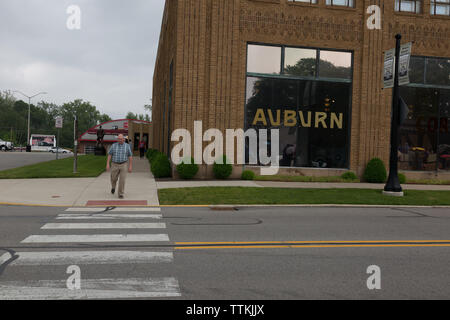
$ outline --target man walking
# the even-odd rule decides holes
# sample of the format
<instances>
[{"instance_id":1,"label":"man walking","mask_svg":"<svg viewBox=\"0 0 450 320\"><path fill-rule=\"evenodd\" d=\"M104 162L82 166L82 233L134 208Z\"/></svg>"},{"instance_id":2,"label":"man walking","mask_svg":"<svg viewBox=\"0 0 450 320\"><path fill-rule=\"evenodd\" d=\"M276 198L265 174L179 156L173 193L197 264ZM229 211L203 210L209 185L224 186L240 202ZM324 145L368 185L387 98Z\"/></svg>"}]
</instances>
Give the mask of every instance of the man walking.
<instances>
[{"instance_id":1,"label":"man walking","mask_svg":"<svg viewBox=\"0 0 450 320\"><path fill-rule=\"evenodd\" d=\"M118 137L118 143L113 144L109 151L106 170L111 172L111 182L112 186L111 193L114 194L116 189L117 182L119 179L119 184L118 195L121 200L124 196L125 183L127 174L127 170L130 174L132 171L132 153L129 144L125 143L125 138L121 133ZM110 165L112 159L112 165Z\"/></svg>"}]
</instances>

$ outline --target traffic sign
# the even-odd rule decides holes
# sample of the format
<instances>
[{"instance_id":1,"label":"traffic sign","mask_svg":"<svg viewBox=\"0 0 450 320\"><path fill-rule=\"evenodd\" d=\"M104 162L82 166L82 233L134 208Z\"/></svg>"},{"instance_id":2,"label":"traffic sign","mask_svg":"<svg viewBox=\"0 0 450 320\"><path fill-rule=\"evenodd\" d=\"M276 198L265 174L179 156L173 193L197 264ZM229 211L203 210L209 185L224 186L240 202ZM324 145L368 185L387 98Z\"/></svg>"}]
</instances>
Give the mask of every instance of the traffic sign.
<instances>
[{"instance_id":1,"label":"traffic sign","mask_svg":"<svg viewBox=\"0 0 450 320\"><path fill-rule=\"evenodd\" d=\"M61 117L56 117L56 122L55 127L58 128L63 128L63 118Z\"/></svg>"}]
</instances>

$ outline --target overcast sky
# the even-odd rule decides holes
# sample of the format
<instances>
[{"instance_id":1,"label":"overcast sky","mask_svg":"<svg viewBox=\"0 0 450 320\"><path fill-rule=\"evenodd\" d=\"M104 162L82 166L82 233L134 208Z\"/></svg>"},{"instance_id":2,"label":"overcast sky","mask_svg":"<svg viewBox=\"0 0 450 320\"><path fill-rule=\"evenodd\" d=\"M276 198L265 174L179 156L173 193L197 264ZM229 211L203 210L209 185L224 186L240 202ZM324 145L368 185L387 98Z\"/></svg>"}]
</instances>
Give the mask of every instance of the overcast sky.
<instances>
[{"instance_id":1,"label":"overcast sky","mask_svg":"<svg viewBox=\"0 0 450 320\"><path fill-rule=\"evenodd\" d=\"M40 100L60 104L79 98L91 102L102 112L116 119L124 117L129 110L135 113L144 113L144 105L149 104L152 94L152 81L164 5L164 0L0 0L0 90L19 90L29 95L44 91L49 94L32 102L35 103ZM78 5L81 10L81 30L69 30L66 25L70 15L65 12L70 5ZM15 96L22 99L20 95Z\"/></svg>"}]
</instances>

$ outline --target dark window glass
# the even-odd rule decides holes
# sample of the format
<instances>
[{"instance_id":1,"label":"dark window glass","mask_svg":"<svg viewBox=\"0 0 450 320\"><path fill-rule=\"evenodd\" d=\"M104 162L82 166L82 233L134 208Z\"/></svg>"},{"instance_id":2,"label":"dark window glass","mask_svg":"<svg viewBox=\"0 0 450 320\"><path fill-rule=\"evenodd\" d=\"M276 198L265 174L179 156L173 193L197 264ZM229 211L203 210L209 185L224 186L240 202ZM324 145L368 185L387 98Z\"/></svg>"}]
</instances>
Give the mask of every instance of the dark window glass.
<instances>
[{"instance_id":1,"label":"dark window glass","mask_svg":"<svg viewBox=\"0 0 450 320\"><path fill-rule=\"evenodd\" d=\"M351 79L352 73L352 54L348 52L343 52L329 51L321 50L320 55L319 76L329 78L336 78Z\"/></svg>"},{"instance_id":2,"label":"dark window glass","mask_svg":"<svg viewBox=\"0 0 450 320\"><path fill-rule=\"evenodd\" d=\"M432 171L436 170L437 154L437 144L439 120L438 119L438 107L440 90L431 88L401 87L401 95L408 107L408 113L407 118L401 127L400 132L399 159L399 168L403 170Z\"/></svg>"},{"instance_id":3,"label":"dark window glass","mask_svg":"<svg viewBox=\"0 0 450 320\"><path fill-rule=\"evenodd\" d=\"M410 66L410 82L412 83L423 84L424 82L424 78L425 58L421 57L411 57Z\"/></svg>"},{"instance_id":4,"label":"dark window glass","mask_svg":"<svg viewBox=\"0 0 450 320\"><path fill-rule=\"evenodd\" d=\"M270 74L280 74L281 70L281 47L274 46L252 45L248 45L248 61L247 72L251 73Z\"/></svg>"},{"instance_id":5,"label":"dark window glass","mask_svg":"<svg viewBox=\"0 0 450 320\"><path fill-rule=\"evenodd\" d=\"M306 76L315 77L316 75L317 50L312 49L285 48L284 72L285 74L297 76Z\"/></svg>"},{"instance_id":6,"label":"dark window glass","mask_svg":"<svg viewBox=\"0 0 450 320\"><path fill-rule=\"evenodd\" d=\"M426 83L428 84L443 85L450 86L450 59L434 58L426 58Z\"/></svg>"},{"instance_id":7,"label":"dark window glass","mask_svg":"<svg viewBox=\"0 0 450 320\"><path fill-rule=\"evenodd\" d=\"M450 135L449 131L450 113L450 89L440 89L439 101L440 117L439 130L438 153L439 168L442 170L450 170Z\"/></svg>"}]
</instances>

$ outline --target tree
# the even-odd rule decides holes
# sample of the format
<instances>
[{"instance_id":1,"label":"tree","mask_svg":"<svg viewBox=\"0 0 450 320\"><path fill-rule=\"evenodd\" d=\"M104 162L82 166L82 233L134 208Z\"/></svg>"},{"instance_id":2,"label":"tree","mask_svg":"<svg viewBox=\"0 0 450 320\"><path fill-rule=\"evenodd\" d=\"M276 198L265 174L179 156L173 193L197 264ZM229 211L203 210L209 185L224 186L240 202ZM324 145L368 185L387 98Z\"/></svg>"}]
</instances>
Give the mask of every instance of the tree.
<instances>
[{"instance_id":1,"label":"tree","mask_svg":"<svg viewBox=\"0 0 450 320\"><path fill-rule=\"evenodd\" d=\"M57 135L57 130L55 127L55 117L62 116L64 120L64 126L61 130L60 142L60 146L65 147L73 147L74 140L73 133L73 126L74 116L77 115L79 122L79 132L83 132L100 123L111 121L111 119L108 115L100 113L94 105L79 99L59 106L52 103L40 102L36 105L30 105L30 111L31 122L30 124L31 134L42 134ZM11 140L16 145L25 145L27 141L28 111L28 103L21 100L16 100L8 91L0 92L0 138L7 140Z\"/></svg>"}]
</instances>

